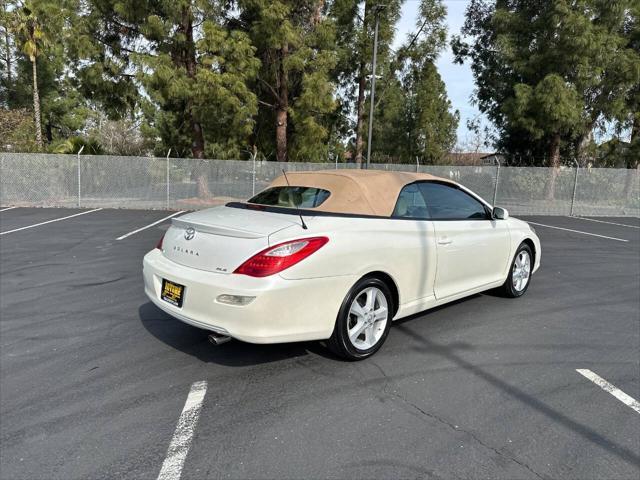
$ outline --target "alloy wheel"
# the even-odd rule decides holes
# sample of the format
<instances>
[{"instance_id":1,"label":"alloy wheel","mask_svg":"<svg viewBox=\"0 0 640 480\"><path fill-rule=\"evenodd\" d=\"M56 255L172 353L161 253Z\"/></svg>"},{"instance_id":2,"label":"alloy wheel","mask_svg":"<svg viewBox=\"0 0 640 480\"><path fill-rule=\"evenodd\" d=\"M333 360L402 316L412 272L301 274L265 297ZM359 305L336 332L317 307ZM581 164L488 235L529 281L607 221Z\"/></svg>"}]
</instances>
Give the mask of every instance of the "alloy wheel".
<instances>
[{"instance_id":1,"label":"alloy wheel","mask_svg":"<svg viewBox=\"0 0 640 480\"><path fill-rule=\"evenodd\" d=\"M531 270L531 261L529 253L524 249L517 254L513 267L512 276L512 284L514 289L518 292L523 291L529 282Z\"/></svg>"},{"instance_id":2,"label":"alloy wheel","mask_svg":"<svg viewBox=\"0 0 640 480\"><path fill-rule=\"evenodd\" d=\"M375 346L384 334L389 315L387 299L381 290L375 287L367 287L358 294L353 301L349 310L348 329L348 337L352 345L360 350L366 350Z\"/></svg>"}]
</instances>

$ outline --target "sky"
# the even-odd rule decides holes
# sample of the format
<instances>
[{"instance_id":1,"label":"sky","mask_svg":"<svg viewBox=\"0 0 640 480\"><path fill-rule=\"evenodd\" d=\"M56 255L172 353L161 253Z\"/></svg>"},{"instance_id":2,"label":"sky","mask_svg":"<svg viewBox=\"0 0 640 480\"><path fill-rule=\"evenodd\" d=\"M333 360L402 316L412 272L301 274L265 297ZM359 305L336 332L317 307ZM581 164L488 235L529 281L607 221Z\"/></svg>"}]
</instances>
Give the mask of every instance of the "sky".
<instances>
[{"instance_id":1,"label":"sky","mask_svg":"<svg viewBox=\"0 0 640 480\"><path fill-rule=\"evenodd\" d=\"M447 50L442 53L437 62L439 72L446 86L448 95L454 110L460 111L460 120L458 130L458 144L464 144L469 132L466 126L466 121L472 119L481 114L471 103L472 94L475 87L472 73L469 64L460 65L454 64L451 49L447 46ZM404 0L401 17L396 27L397 31L394 48L399 47L409 35L416 31L416 21L418 14L419 0ZM447 20L449 40L451 36L459 33L464 22L465 10L470 0L442 0L447 8ZM488 122L484 119L483 124Z\"/></svg>"}]
</instances>

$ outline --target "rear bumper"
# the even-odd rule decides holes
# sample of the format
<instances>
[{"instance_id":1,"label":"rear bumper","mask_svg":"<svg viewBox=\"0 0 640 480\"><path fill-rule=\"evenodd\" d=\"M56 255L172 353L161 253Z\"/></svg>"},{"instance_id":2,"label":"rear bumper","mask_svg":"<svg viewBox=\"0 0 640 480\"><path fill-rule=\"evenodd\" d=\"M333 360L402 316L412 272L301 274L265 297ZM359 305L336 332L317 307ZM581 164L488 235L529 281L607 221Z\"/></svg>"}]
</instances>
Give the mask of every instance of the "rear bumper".
<instances>
[{"instance_id":1,"label":"rear bumper","mask_svg":"<svg viewBox=\"0 0 640 480\"><path fill-rule=\"evenodd\" d=\"M172 316L186 323L251 343L274 343L326 339L331 335L340 306L348 291L357 279L352 276L346 276L296 280L287 280L278 275L262 278L255 278L243 275L213 273L183 266L167 259L160 250L154 249L145 256L143 262L143 272L146 294L155 305ZM185 286L183 305L180 309L164 301L159 297L163 278ZM236 306L219 303L215 300L220 294L255 296L254 300L246 306Z\"/></svg>"}]
</instances>

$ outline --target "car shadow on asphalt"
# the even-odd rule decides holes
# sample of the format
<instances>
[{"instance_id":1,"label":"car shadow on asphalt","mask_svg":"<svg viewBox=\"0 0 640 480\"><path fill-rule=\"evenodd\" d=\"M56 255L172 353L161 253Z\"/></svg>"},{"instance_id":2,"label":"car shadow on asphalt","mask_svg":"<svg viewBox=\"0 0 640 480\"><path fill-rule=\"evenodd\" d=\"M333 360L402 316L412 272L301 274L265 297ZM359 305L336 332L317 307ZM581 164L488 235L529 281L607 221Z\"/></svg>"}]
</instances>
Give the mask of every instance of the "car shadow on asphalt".
<instances>
[{"instance_id":1,"label":"car shadow on asphalt","mask_svg":"<svg viewBox=\"0 0 640 480\"><path fill-rule=\"evenodd\" d=\"M210 332L192 326L175 319L158 308L152 302L147 302L139 307L138 311L140 320L145 329L159 340L175 349L195 357L201 361L215 363L227 366L249 366L262 364L300 357L313 353L331 360L340 361L318 342L301 342L264 345L233 341L217 346L210 343L207 338Z\"/></svg>"},{"instance_id":2,"label":"car shadow on asphalt","mask_svg":"<svg viewBox=\"0 0 640 480\"><path fill-rule=\"evenodd\" d=\"M335 355L320 341L298 342L271 344L254 344L233 340L227 343L216 346L208 341L209 332L177 320L161 310L151 302L147 302L139 307L138 311L140 320L145 329L159 340L177 350L195 357L204 362L209 362L227 366L249 366L262 364L300 357L310 354L316 355L327 360L341 363L345 360ZM476 294L421 312L417 313L393 322L392 329L400 325L450 307L479 297L483 294ZM473 348L467 344L457 344L450 347L462 350Z\"/></svg>"},{"instance_id":3,"label":"car shadow on asphalt","mask_svg":"<svg viewBox=\"0 0 640 480\"><path fill-rule=\"evenodd\" d=\"M582 424L557 410L538 398L505 381L484 369L480 366L466 360L457 353L460 349L458 345L437 343L420 334L403 319L394 325L396 330L420 345L413 349L441 356L456 365L459 369L464 370L479 378L510 396L513 400L521 403L554 422L569 430L626 462L635 466L640 465L640 457L636 452L610 440L588 426Z\"/></svg>"}]
</instances>

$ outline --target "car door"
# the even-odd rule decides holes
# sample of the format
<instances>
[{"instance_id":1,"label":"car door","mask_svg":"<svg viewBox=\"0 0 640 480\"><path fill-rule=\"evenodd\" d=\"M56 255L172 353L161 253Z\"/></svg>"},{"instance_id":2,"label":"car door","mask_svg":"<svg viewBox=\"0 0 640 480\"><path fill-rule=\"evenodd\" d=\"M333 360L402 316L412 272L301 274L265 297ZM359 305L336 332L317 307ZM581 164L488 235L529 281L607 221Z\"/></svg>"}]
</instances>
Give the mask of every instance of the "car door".
<instances>
[{"instance_id":1,"label":"car door","mask_svg":"<svg viewBox=\"0 0 640 480\"><path fill-rule=\"evenodd\" d=\"M398 197L392 216L395 222L393 226L393 243L391 247L397 252L394 257L394 268L398 272L397 279L402 301L406 304L427 301L434 298L434 284L437 264L435 242L435 233L424 198L415 182L404 187Z\"/></svg>"},{"instance_id":2,"label":"car door","mask_svg":"<svg viewBox=\"0 0 640 480\"><path fill-rule=\"evenodd\" d=\"M424 197L435 230L437 257L437 264L434 288L435 295L438 300L468 291L502 279L510 256L510 237L507 222L492 219L490 213L483 203L456 185L436 182L421 182L419 188Z\"/></svg>"}]
</instances>

